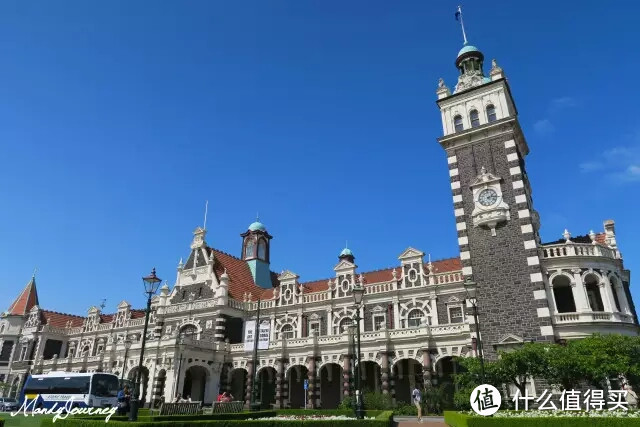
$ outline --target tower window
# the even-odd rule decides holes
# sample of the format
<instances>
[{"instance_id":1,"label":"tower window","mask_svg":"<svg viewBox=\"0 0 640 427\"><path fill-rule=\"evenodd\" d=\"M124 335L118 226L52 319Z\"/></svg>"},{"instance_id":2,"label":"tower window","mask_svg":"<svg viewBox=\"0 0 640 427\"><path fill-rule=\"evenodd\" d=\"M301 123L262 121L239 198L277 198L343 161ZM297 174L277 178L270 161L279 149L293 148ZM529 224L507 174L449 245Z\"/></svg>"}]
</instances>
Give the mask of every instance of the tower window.
<instances>
[{"instance_id":1,"label":"tower window","mask_svg":"<svg viewBox=\"0 0 640 427\"><path fill-rule=\"evenodd\" d=\"M454 124L455 132L460 132L464 130L463 121L462 123L462 118L460 115L456 115L455 117L454 115Z\"/></svg>"},{"instance_id":2,"label":"tower window","mask_svg":"<svg viewBox=\"0 0 640 427\"><path fill-rule=\"evenodd\" d=\"M486 110L488 122L493 122L497 120L495 108L493 105L488 105L486 108Z\"/></svg>"},{"instance_id":3,"label":"tower window","mask_svg":"<svg viewBox=\"0 0 640 427\"><path fill-rule=\"evenodd\" d=\"M470 113L471 126L473 127L477 127L480 125L479 116L477 110L472 110Z\"/></svg>"},{"instance_id":4,"label":"tower window","mask_svg":"<svg viewBox=\"0 0 640 427\"><path fill-rule=\"evenodd\" d=\"M260 239L258 243L258 258L262 260L266 261L266 244L264 240L262 239Z\"/></svg>"},{"instance_id":5,"label":"tower window","mask_svg":"<svg viewBox=\"0 0 640 427\"><path fill-rule=\"evenodd\" d=\"M245 258L247 259L255 257L255 243L253 239L249 237L246 241L245 252Z\"/></svg>"}]
</instances>

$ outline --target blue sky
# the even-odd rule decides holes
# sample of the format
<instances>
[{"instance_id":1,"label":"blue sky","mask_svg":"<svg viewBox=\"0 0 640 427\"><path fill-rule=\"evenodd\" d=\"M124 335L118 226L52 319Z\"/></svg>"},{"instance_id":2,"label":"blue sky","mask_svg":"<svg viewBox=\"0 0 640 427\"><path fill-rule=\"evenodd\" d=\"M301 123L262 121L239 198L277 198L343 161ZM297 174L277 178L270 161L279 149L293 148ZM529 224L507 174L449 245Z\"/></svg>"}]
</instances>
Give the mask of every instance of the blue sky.
<instances>
[{"instance_id":1,"label":"blue sky","mask_svg":"<svg viewBox=\"0 0 640 427\"><path fill-rule=\"evenodd\" d=\"M272 270L292 269L304 280L328 278L347 239L361 271L398 265L397 257L408 245L432 254L434 259L456 256L458 252L445 155L436 140L442 130L434 95L439 76L455 85L454 59L463 42L454 14L457 1L194 1L0 2L0 307L6 308L37 267L41 306L80 315L106 297L106 311L113 311L120 299L143 305L141 278L155 266L159 276L174 283L178 259L188 254L193 228L202 224L205 199L209 201L208 244L239 256L241 234L258 213L272 235ZM463 5L469 39L490 59L496 58L509 79L531 151L527 161L535 205L541 214L543 240L557 240L566 226L574 235L602 229L602 220L615 219L620 248L632 273L640 270L638 223L640 172L640 126L637 119L635 72L639 67L637 18L640 6L633 2L537 2L469 2ZM640 295L632 281L636 302Z\"/></svg>"}]
</instances>

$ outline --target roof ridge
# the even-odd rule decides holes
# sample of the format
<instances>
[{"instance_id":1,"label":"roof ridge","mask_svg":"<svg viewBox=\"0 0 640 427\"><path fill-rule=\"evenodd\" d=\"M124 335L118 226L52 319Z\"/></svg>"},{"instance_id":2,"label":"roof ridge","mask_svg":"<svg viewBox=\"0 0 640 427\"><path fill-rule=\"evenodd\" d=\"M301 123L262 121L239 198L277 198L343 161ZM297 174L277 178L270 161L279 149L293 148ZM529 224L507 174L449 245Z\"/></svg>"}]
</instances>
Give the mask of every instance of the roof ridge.
<instances>
[{"instance_id":1,"label":"roof ridge","mask_svg":"<svg viewBox=\"0 0 640 427\"><path fill-rule=\"evenodd\" d=\"M81 318L85 318L85 316L83 316L67 313L59 312L52 310L50 310L42 309L42 312L45 313L50 313L57 314L74 317Z\"/></svg>"},{"instance_id":2,"label":"roof ridge","mask_svg":"<svg viewBox=\"0 0 640 427\"><path fill-rule=\"evenodd\" d=\"M241 261L245 261L243 260L222 250L217 249L212 247L209 248L213 251L215 251L221 253L230 257L236 260Z\"/></svg>"}]
</instances>

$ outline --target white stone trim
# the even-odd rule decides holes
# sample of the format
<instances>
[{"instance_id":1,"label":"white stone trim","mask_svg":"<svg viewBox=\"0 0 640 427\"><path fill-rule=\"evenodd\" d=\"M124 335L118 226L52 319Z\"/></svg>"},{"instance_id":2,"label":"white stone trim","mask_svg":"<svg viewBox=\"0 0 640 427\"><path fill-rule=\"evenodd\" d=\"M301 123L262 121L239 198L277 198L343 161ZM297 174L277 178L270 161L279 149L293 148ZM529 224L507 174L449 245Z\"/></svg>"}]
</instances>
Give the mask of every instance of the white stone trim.
<instances>
[{"instance_id":1,"label":"white stone trim","mask_svg":"<svg viewBox=\"0 0 640 427\"><path fill-rule=\"evenodd\" d=\"M510 161L517 161L518 159L518 154L516 153L511 153L507 155L507 160Z\"/></svg>"},{"instance_id":2,"label":"white stone trim","mask_svg":"<svg viewBox=\"0 0 640 427\"><path fill-rule=\"evenodd\" d=\"M460 183L459 181L455 181L451 183L451 188L452 190L459 189L460 187Z\"/></svg>"},{"instance_id":3,"label":"white stone trim","mask_svg":"<svg viewBox=\"0 0 640 427\"><path fill-rule=\"evenodd\" d=\"M542 326L541 328L540 326L541 334L541 335L546 336L553 336L554 334L553 327L551 326Z\"/></svg>"},{"instance_id":4,"label":"white stone trim","mask_svg":"<svg viewBox=\"0 0 640 427\"><path fill-rule=\"evenodd\" d=\"M543 289L541 290L536 290L533 292L535 301L536 300L543 300L547 298L546 293L547 292Z\"/></svg>"},{"instance_id":5,"label":"white stone trim","mask_svg":"<svg viewBox=\"0 0 640 427\"><path fill-rule=\"evenodd\" d=\"M550 317L550 312L548 307L539 307L541 308L537 308L537 314L539 318L548 317Z\"/></svg>"},{"instance_id":6,"label":"white stone trim","mask_svg":"<svg viewBox=\"0 0 640 427\"><path fill-rule=\"evenodd\" d=\"M468 266L469 267L463 267L462 270L463 275L471 275L472 273L472 267Z\"/></svg>"},{"instance_id":7,"label":"white stone trim","mask_svg":"<svg viewBox=\"0 0 640 427\"><path fill-rule=\"evenodd\" d=\"M526 203L527 201L526 195L516 195L515 198L516 203Z\"/></svg>"},{"instance_id":8,"label":"white stone trim","mask_svg":"<svg viewBox=\"0 0 640 427\"><path fill-rule=\"evenodd\" d=\"M541 282L543 281L543 278L541 273L539 272L537 273L531 273L530 275L530 279L532 283Z\"/></svg>"},{"instance_id":9,"label":"white stone trim","mask_svg":"<svg viewBox=\"0 0 640 427\"><path fill-rule=\"evenodd\" d=\"M536 256L533 256L527 257L527 261L528 265L532 266L535 265L539 265L539 258L536 254Z\"/></svg>"},{"instance_id":10,"label":"white stone trim","mask_svg":"<svg viewBox=\"0 0 640 427\"><path fill-rule=\"evenodd\" d=\"M468 243L468 238L467 236L463 236L458 238L458 244L461 245L467 245Z\"/></svg>"},{"instance_id":11,"label":"white stone trim","mask_svg":"<svg viewBox=\"0 0 640 427\"><path fill-rule=\"evenodd\" d=\"M525 249L534 249L538 246L537 245L535 240L528 240L524 242L524 245Z\"/></svg>"},{"instance_id":12,"label":"white stone trim","mask_svg":"<svg viewBox=\"0 0 640 427\"><path fill-rule=\"evenodd\" d=\"M456 229L459 231L466 230L466 222L457 222L456 225Z\"/></svg>"},{"instance_id":13,"label":"white stone trim","mask_svg":"<svg viewBox=\"0 0 640 427\"><path fill-rule=\"evenodd\" d=\"M454 155L450 157L449 156L447 160L449 165L456 163L457 163L457 157Z\"/></svg>"},{"instance_id":14,"label":"white stone trim","mask_svg":"<svg viewBox=\"0 0 640 427\"><path fill-rule=\"evenodd\" d=\"M505 141L505 148L508 148L515 147L515 142L512 138L511 140Z\"/></svg>"},{"instance_id":15,"label":"white stone trim","mask_svg":"<svg viewBox=\"0 0 640 427\"><path fill-rule=\"evenodd\" d=\"M450 177L458 176L459 172L458 168L456 168L454 169L449 170L449 173Z\"/></svg>"},{"instance_id":16,"label":"white stone trim","mask_svg":"<svg viewBox=\"0 0 640 427\"><path fill-rule=\"evenodd\" d=\"M464 251L460 252L460 258L461 260L465 260L470 259L470 252L468 251Z\"/></svg>"},{"instance_id":17,"label":"white stone trim","mask_svg":"<svg viewBox=\"0 0 640 427\"><path fill-rule=\"evenodd\" d=\"M455 209L454 213L456 217L463 216L464 214L464 208L458 208L456 209Z\"/></svg>"},{"instance_id":18,"label":"white stone trim","mask_svg":"<svg viewBox=\"0 0 640 427\"><path fill-rule=\"evenodd\" d=\"M518 217L521 218L528 218L530 215L530 213L528 209L518 210Z\"/></svg>"},{"instance_id":19,"label":"white stone trim","mask_svg":"<svg viewBox=\"0 0 640 427\"><path fill-rule=\"evenodd\" d=\"M510 175L516 175L521 174L521 171L520 166L510 167Z\"/></svg>"},{"instance_id":20,"label":"white stone trim","mask_svg":"<svg viewBox=\"0 0 640 427\"><path fill-rule=\"evenodd\" d=\"M519 189L524 187L524 184L522 180L517 180L519 181L514 181L512 184L514 189Z\"/></svg>"},{"instance_id":21,"label":"white stone trim","mask_svg":"<svg viewBox=\"0 0 640 427\"><path fill-rule=\"evenodd\" d=\"M462 202L463 198L462 200L462 195L461 194L453 196L453 202L455 203Z\"/></svg>"},{"instance_id":22,"label":"white stone trim","mask_svg":"<svg viewBox=\"0 0 640 427\"><path fill-rule=\"evenodd\" d=\"M533 233L533 228L531 224L521 225L521 230L522 234Z\"/></svg>"}]
</instances>

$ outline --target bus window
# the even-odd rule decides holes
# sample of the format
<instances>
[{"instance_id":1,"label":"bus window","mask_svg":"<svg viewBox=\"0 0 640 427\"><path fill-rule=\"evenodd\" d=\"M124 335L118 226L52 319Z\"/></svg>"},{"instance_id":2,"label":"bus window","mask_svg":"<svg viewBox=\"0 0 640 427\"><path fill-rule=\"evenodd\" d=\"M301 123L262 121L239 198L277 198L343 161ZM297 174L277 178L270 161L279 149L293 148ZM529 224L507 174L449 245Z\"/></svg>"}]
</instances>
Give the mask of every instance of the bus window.
<instances>
[{"instance_id":1,"label":"bus window","mask_svg":"<svg viewBox=\"0 0 640 427\"><path fill-rule=\"evenodd\" d=\"M89 394L90 376L83 377L45 377L35 378L31 377L25 386L24 395L50 394Z\"/></svg>"},{"instance_id":2,"label":"bus window","mask_svg":"<svg viewBox=\"0 0 640 427\"><path fill-rule=\"evenodd\" d=\"M91 395L98 397L117 397L118 389L118 378L113 375L98 374L94 374L92 378L91 389Z\"/></svg>"}]
</instances>

